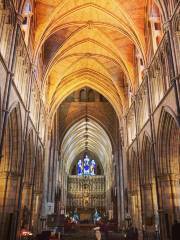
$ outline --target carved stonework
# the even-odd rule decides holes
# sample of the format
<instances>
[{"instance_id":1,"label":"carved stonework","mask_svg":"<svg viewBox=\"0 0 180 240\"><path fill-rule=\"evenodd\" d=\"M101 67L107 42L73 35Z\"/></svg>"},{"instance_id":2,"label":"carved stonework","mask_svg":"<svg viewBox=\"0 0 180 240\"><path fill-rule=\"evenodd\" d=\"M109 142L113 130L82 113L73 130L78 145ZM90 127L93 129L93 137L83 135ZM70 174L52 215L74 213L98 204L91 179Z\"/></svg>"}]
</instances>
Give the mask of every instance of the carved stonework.
<instances>
[{"instance_id":1,"label":"carved stonework","mask_svg":"<svg viewBox=\"0 0 180 240\"><path fill-rule=\"evenodd\" d=\"M92 176L87 177L79 176L69 176L68 179L68 207L87 208L92 208L97 207L101 208L104 207L105 203L105 177L103 176Z\"/></svg>"}]
</instances>

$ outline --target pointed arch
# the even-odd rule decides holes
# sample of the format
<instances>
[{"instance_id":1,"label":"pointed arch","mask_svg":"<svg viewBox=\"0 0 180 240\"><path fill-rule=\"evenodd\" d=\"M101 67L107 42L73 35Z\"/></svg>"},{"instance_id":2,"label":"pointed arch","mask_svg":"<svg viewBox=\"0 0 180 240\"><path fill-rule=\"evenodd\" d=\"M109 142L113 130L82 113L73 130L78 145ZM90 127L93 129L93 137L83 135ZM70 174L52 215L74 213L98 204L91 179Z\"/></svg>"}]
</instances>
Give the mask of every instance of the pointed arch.
<instances>
[{"instance_id":1,"label":"pointed arch","mask_svg":"<svg viewBox=\"0 0 180 240\"><path fill-rule=\"evenodd\" d=\"M115 141L112 136L111 132L106 128L105 124L97 118L96 117L89 114L88 115L84 114L83 113L80 117L76 118L68 125L67 126L64 130L62 134L62 136L61 140L59 144L59 146L61 145L62 141L69 129L73 127L76 123L80 122L87 117L88 119L93 121L97 123L103 130L104 128L104 130L108 136L110 140L112 148L112 154L115 150Z\"/></svg>"},{"instance_id":2,"label":"pointed arch","mask_svg":"<svg viewBox=\"0 0 180 240\"><path fill-rule=\"evenodd\" d=\"M172 109L166 106L167 107L163 107L161 114L159 123L157 139L158 145L158 153L159 173L161 174L176 173L180 173L180 129L178 121L175 114Z\"/></svg>"},{"instance_id":3,"label":"pointed arch","mask_svg":"<svg viewBox=\"0 0 180 240\"><path fill-rule=\"evenodd\" d=\"M21 150L22 144L22 124L20 107L19 103L14 103L9 109L9 111L7 123L5 129L5 134L4 138L2 154L3 156L0 167L0 171L6 172L7 171L12 172L17 174L20 173L21 167L21 154L22 148Z\"/></svg>"},{"instance_id":4,"label":"pointed arch","mask_svg":"<svg viewBox=\"0 0 180 240\"><path fill-rule=\"evenodd\" d=\"M157 141L158 163L158 171L160 186L160 191L162 208L167 212L167 217L169 222L169 226L171 226L174 220L178 218L179 212L179 193L180 159L180 128L175 114L171 108L167 106L162 108L159 123L157 137ZM167 228L167 230L164 234L169 236L170 229Z\"/></svg>"},{"instance_id":5,"label":"pointed arch","mask_svg":"<svg viewBox=\"0 0 180 240\"><path fill-rule=\"evenodd\" d=\"M22 124L20 107L19 103L15 102L9 109L9 112L7 117L7 121L4 134L2 150L2 158L0 164L0 190L1 194L0 201L0 213L3 218L1 236L3 236L3 239L8 239L8 235L7 226L10 226L12 219L12 215L13 217L17 208L19 188L19 182L21 174L22 166ZM12 232L9 233L12 234Z\"/></svg>"}]
</instances>

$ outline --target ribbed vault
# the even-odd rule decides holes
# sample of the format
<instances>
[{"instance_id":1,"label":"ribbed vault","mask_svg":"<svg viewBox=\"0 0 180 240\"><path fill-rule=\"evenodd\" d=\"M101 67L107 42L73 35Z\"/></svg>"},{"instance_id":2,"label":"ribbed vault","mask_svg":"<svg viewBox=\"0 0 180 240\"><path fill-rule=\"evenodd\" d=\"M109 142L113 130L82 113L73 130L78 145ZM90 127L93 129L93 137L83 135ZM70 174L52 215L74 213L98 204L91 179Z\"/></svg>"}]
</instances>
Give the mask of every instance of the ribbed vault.
<instances>
[{"instance_id":1,"label":"ribbed vault","mask_svg":"<svg viewBox=\"0 0 180 240\"><path fill-rule=\"evenodd\" d=\"M93 89L104 95L114 108L118 117L122 115L122 105L117 93L114 87L107 81L101 77L89 72L84 72L83 76L78 73L76 73L72 74L70 79L65 79L64 82L59 85L55 91L55 92L52 98L52 102L50 110L50 113L53 114L58 108L60 104L67 97L73 92L85 87L88 87Z\"/></svg>"},{"instance_id":2,"label":"ribbed vault","mask_svg":"<svg viewBox=\"0 0 180 240\"><path fill-rule=\"evenodd\" d=\"M111 180L112 152L112 147L110 139L106 132L98 123L91 119L88 119L88 122L85 118L80 120L80 121L76 123L69 129L65 135L61 145L61 156L64 162L66 172L69 173L69 169L70 170L74 160L79 154L88 149L88 150L96 155L99 159L103 168L104 172L107 177L108 181L108 185L111 184Z\"/></svg>"},{"instance_id":3,"label":"ribbed vault","mask_svg":"<svg viewBox=\"0 0 180 240\"><path fill-rule=\"evenodd\" d=\"M91 0L79 0L75 1L63 0L50 1L44 0L39 0L36 5L37 13L36 50L35 58L41 50L44 49L45 63L45 69L43 77L43 84L46 94L46 100L49 107L51 116L53 115L62 101L71 93L76 90L86 86L90 87L104 95L114 107L119 118L128 105L127 88L131 88L131 92L135 90L137 86L137 80L135 76L135 52L136 50L145 64L146 45L144 35L147 1L138 0L129 2L122 0L101 1Z\"/></svg>"},{"instance_id":4,"label":"ribbed vault","mask_svg":"<svg viewBox=\"0 0 180 240\"><path fill-rule=\"evenodd\" d=\"M139 1L141 0L134 1L130 4L125 1L121 0L117 1L118 0L105 1L101 0L97 2L96 0L82 0L74 1L64 0L62 1L58 0L54 1L40 0L37 3L38 29L36 33L36 41L39 42L45 39L57 29L63 25L72 25L81 26L88 23L92 25L94 23L99 26L110 26L111 28L115 27L119 28L119 30L130 38L143 48L144 42L144 37L143 28L141 24L144 20L143 18L145 13L144 8L146 1ZM46 5L46 12L44 12L43 6ZM138 6L138 11L131 11L137 9Z\"/></svg>"}]
</instances>

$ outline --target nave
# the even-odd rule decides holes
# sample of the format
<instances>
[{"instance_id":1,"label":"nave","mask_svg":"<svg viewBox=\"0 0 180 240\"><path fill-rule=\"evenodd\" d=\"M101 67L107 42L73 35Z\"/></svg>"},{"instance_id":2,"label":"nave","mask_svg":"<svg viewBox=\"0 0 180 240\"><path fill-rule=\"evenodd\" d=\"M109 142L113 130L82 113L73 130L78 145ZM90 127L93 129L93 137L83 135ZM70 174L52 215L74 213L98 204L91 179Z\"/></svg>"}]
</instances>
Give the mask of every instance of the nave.
<instances>
[{"instance_id":1,"label":"nave","mask_svg":"<svg viewBox=\"0 0 180 240\"><path fill-rule=\"evenodd\" d=\"M85 230L87 231L80 231L76 233L73 233L65 235L63 239L66 240L82 240L86 239L89 240L93 240L95 239L95 235L93 230L87 230L89 231ZM121 237L123 240L123 238L122 234L118 233L110 232L109 235L109 239L114 240L121 240Z\"/></svg>"},{"instance_id":2,"label":"nave","mask_svg":"<svg viewBox=\"0 0 180 240\"><path fill-rule=\"evenodd\" d=\"M0 240L23 240L29 233L33 238L46 232L64 232L66 237L86 238L85 232L70 233L64 229L68 226L70 232L74 226L96 225L104 222L111 225L110 233L112 239L123 232L128 232L131 227L139 240L179 240L180 208L180 63L180 0L14 0L0 0Z\"/></svg>"}]
</instances>

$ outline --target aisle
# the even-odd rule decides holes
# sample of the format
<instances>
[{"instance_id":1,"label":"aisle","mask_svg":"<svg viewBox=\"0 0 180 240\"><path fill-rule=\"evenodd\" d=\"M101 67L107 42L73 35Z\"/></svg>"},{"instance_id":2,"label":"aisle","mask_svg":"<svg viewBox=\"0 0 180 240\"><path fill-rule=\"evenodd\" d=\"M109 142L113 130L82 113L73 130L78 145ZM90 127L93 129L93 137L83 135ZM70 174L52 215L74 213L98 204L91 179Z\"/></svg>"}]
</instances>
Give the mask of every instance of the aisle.
<instances>
[{"instance_id":1,"label":"aisle","mask_svg":"<svg viewBox=\"0 0 180 240\"><path fill-rule=\"evenodd\" d=\"M63 235L63 240L86 240L84 239L89 240L94 240L95 238L95 236L94 231L84 231L80 230L80 231L72 233L67 233Z\"/></svg>"},{"instance_id":2,"label":"aisle","mask_svg":"<svg viewBox=\"0 0 180 240\"><path fill-rule=\"evenodd\" d=\"M95 240L95 235L94 231L86 231L80 230L80 231L73 233L68 233L63 236L63 240ZM109 232L109 240L121 240L122 238L121 239L121 234L119 233ZM103 240L103 238L101 239Z\"/></svg>"}]
</instances>

